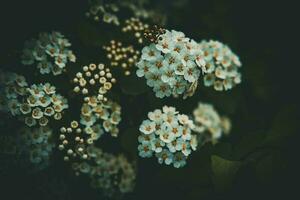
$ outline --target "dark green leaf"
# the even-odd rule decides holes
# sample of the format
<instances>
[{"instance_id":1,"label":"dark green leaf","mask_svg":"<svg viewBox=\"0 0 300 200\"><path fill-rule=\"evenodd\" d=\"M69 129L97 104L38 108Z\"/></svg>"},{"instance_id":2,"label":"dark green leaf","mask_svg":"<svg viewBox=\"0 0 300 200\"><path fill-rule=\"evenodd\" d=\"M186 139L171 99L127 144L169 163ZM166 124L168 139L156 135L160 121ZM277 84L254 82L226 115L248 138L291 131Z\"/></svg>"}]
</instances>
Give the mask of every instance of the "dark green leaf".
<instances>
[{"instance_id":1,"label":"dark green leaf","mask_svg":"<svg viewBox=\"0 0 300 200\"><path fill-rule=\"evenodd\" d=\"M228 189L232 186L232 183L236 173L240 167L241 166L241 162L227 160L215 155L214 154L211 158L211 163L213 175L212 174L212 179L215 186L215 189L220 192L226 191Z\"/></svg>"}]
</instances>

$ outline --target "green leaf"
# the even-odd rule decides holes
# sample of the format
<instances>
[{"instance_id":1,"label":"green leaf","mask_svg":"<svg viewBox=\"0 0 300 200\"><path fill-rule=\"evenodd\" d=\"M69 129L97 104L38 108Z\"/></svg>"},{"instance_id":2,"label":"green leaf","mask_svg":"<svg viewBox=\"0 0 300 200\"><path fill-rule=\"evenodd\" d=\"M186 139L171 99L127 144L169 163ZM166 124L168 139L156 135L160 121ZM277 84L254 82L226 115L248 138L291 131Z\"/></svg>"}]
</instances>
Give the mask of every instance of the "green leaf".
<instances>
[{"instance_id":1,"label":"green leaf","mask_svg":"<svg viewBox=\"0 0 300 200\"><path fill-rule=\"evenodd\" d=\"M232 185L233 180L235 177L236 173L240 167L241 166L241 162L227 160L215 155L212 155L211 159L212 173L213 171L212 179L215 186L215 189L220 192L223 192L230 188Z\"/></svg>"}]
</instances>

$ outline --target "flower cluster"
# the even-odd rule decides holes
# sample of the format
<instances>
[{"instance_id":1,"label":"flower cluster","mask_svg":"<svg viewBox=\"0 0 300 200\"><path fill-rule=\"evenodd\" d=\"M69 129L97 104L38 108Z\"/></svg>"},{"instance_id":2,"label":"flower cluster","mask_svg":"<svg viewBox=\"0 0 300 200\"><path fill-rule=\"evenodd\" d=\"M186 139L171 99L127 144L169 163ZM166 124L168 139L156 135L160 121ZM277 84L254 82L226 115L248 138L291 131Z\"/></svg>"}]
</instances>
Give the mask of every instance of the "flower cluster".
<instances>
[{"instance_id":1,"label":"flower cluster","mask_svg":"<svg viewBox=\"0 0 300 200\"><path fill-rule=\"evenodd\" d=\"M122 28L122 32L126 33L128 32L132 32L135 38L137 39L138 43L142 44L143 42L143 37L144 33L148 28L149 30L149 25L145 23L144 23L138 18L136 18L132 17L132 18L125 20L125 22Z\"/></svg>"},{"instance_id":2,"label":"flower cluster","mask_svg":"<svg viewBox=\"0 0 300 200\"><path fill-rule=\"evenodd\" d=\"M38 123L41 126L45 126L49 123L49 118L54 118L55 120L59 120L62 118L62 114L63 110L67 109L68 107L67 99L60 95L61 94L56 94L56 88L48 83L43 84L37 84L39 85L34 84L27 88L27 94L23 97L21 102L18 102L17 107L20 111L20 115L24 118L25 124L29 126L29 127L34 126Z\"/></svg>"},{"instance_id":3,"label":"flower cluster","mask_svg":"<svg viewBox=\"0 0 300 200\"><path fill-rule=\"evenodd\" d=\"M93 142L101 137L104 133L104 132L100 124L95 124L95 125L82 128L78 122L74 120L74 121L71 122L69 127L64 126L60 128L60 133L59 137L60 143L58 147L60 151L65 151L66 155L64 156L64 160L69 162L70 158L75 158L77 157L85 159L89 158L86 152L86 146L90 144L93 144Z\"/></svg>"},{"instance_id":4,"label":"flower cluster","mask_svg":"<svg viewBox=\"0 0 300 200\"><path fill-rule=\"evenodd\" d=\"M118 137L119 130L117 126L120 123L121 119L121 106L118 104L110 100L106 101L107 102L100 101L95 97L86 97L81 109L80 123L86 127L86 129L92 129L92 127L96 124L101 124L104 130L109 133L114 137Z\"/></svg>"},{"instance_id":5,"label":"flower cluster","mask_svg":"<svg viewBox=\"0 0 300 200\"><path fill-rule=\"evenodd\" d=\"M72 45L61 33L52 31L54 32L48 33L40 33L38 39L33 39L25 43L25 45L22 56L22 63L25 65L31 65L36 63L39 70L41 74L46 74L53 73L53 75L59 75L64 71L68 61L75 62L76 58L72 51L68 48Z\"/></svg>"},{"instance_id":6,"label":"flower cluster","mask_svg":"<svg viewBox=\"0 0 300 200\"><path fill-rule=\"evenodd\" d=\"M141 134L138 138L139 144L138 148L139 154L143 158L152 157L154 153L160 164L164 163L168 165L173 164L174 167L178 168L182 167L186 164L186 160L191 153L191 152L196 150L198 143L196 135L192 133L192 128L194 128L194 125L187 115L181 114L173 107L164 106L162 110L158 109L148 113L148 119L143 121L139 129Z\"/></svg>"},{"instance_id":7,"label":"flower cluster","mask_svg":"<svg viewBox=\"0 0 300 200\"><path fill-rule=\"evenodd\" d=\"M204 57L206 64L202 67L202 71L204 75L204 85L208 87L213 86L215 90L219 91L228 90L232 89L235 85L241 83L241 75L238 71L241 66L241 63L238 56L235 55L228 46L217 41L209 40L211 41L203 41L199 44L204 53Z\"/></svg>"},{"instance_id":8,"label":"flower cluster","mask_svg":"<svg viewBox=\"0 0 300 200\"><path fill-rule=\"evenodd\" d=\"M92 0L91 3L89 10L86 12L86 16L98 22L101 20L105 23L112 24L117 26L120 25L119 19L117 15L119 8L116 4L110 3L105 3L101 0Z\"/></svg>"},{"instance_id":9,"label":"flower cluster","mask_svg":"<svg viewBox=\"0 0 300 200\"><path fill-rule=\"evenodd\" d=\"M226 117L221 117L217 112L214 107L210 104L199 102L198 107L193 111L194 119L194 123L195 125L193 129L195 132L199 133L200 138L199 138L202 142L211 141L215 142L216 141L221 137L223 133L228 134L230 130L231 126L230 120Z\"/></svg>"},{"instance_id":10,"label":"flower cluster","mask_svg":"<svg viewBox=\"0 0 300 200\"><path fill-rule=\"evenodd\" d=\"M13 73L4 73L2 78L0 78L1 87L4 91L0 98L1 98L1 110L8 111L14 116L18 116L30 127L34 126L38 124L41 126L45 126L49 123L49 118L53 117L56 120L60 120L62 117L62 111L68 107L67 100L59 94L56 94L56 88L48 83L38 85L34 84L29 87L24 77Z\"/></svg>"},{"instance_id":11,"label":"flower cluster","mask_svg":"<svg viewBox=\"0 0 300 200\"><path fill-rule=\"evenodd\" d=\"M20 98L25 95L26 95L27 91L28 84L26 81L25 77L14 73L2 72L0 69L0 110L6 112L8 112L14 116L17 115L21 114L20 109Z\"/></svg>"},{"instance_id":12,"label":"flower cluster","mask_svg":"<svg viewBox=\"0 0 300 200\"><path fill-rule=\"evenodd\" d=\"M201 67L205 66L205 62L203 52L200 47L195 41L185 37L184 33L175 31L174 30L170 31L166 30L164 34L160 35L157 44L153 43L143 48L141 58L137 65L138 69L136 73L138 77L145 77L147 81L147 85L153 88L156 96L160 98L172 96L177 97L181 95L185 98L188 96L192 96L195 91L195 86L200 75Z\"/></svg>"},{"instance_id":13,"label":"flower cluster","mask_svg":"<svg viewBox=\"0 0 300 200\"><path fill-rule=\"evenodd\" d=\"M136 51L135 49L132 45L128 46L124 46L121 42L118 42L114 40L111 40L109 45L105 46L103 46L103 49L106 51L106 55L107 57L110 61L110 65L116 67L122 67L125 71L125 75L130 75L130 69L132 69L135 65L139 57L140 53L137 49Z\"/></svg>"},{"instance_id":14,"label":"flower cluster","mask_svg":"<svg viewBox=\"0 0 300 200\"><path fill-rule=\"evenodd\" d=\"M94 188L98 188L103 190L104 195L108 197L119 197L127 193L132 191L135 185L136 171L135 173L134 165L129 162L122 154L117 156L104 152L100 149L92 145L87 147L87 151L89 159L81 162L76 162L72 164L73 169L77 175L84 174L91 178L91 184Z\"/></svg>"},{"instance_id":15,"label":"flower cluster","mask_svg":"<svg viewBox=\"0 0 300 200\"><path fill-rule=\"evenodd\" d=\"M29 156L29 159L31 163L35 165L38 169L43 169L48 166L50 159L50 157L53 151L55 145L54 144L51 138L52 136L52 130L48 127L42 127L31 129L27 127L23 129L22 128L20 135L20 149L21 153Z\"/></svg>"},{"instance_id":16,"label":"flower cluster","mask_svg":"<svg viewBox=\"0 0 300 200\"><path fill-rule=\"evenodd\" d=\"M98 66L95 64L91 64L88 66L83 66L83 72L80 72L76 73L76 77L72 80L76 85L73 90L74 92L79 93L79 92L83 94L84 95L96 95L99 100L103 100L106 101L107 99L104 95L110 90L112 89L112 85L117 82L116 81L116 80L112 75L109 68L106 68L105 65L100 63Z\"/></svg>"}]
</instances>

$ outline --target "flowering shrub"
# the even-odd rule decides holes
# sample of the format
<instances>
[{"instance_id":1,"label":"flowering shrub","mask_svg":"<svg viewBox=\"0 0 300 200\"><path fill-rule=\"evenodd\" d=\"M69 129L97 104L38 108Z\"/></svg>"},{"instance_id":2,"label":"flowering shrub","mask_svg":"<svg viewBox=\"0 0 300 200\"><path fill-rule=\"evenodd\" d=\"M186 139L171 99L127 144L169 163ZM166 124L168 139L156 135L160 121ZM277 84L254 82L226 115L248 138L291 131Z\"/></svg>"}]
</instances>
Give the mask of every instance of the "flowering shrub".
<instances>
[{"instance_id":1,"label":"flowering shrub","mask_svg":"<svg viewBox=\"0 0 300 200\"><path fill-rule=\"evenodd\" d=\"M105 22L104 27L92 27L93 23L80 22L79 43L75 45L85 52L90 44L95 48L102 48L102 55L92 51L79 57L79 65L75 65L70 70L66 67L77 60L71 49L71 43L60 32L42 33L35 39L26 42L21 59L22 64L36 66L41 74L48 74L44 83L33 84L37 74L33 73L34 77L28 77L28 72L23 73L26 77L12 73L0 73L0 110L25 122L25 126L20 133L22 152L30 158L30 162L42 169L48 165L54 146L58 149L67 166L68 162L76 175L84 175L89 178L92 186L102 191L107 198L117 198L134 190L136 175L136 152L142 158L155 157L159 164L171 166L177 169L185 166L190 155L206 142L216 142L224 135L229 133L231 126L229 118L220 115L211 104L200 102L193 112L182 114L171 106L164 106L159 110L156 105L175 104L179 109L181 99L193 96L200 84L218 91L229 90L241 82L241 63L238 56L234 54L228 46L220 42L211 40L198 43L181 32L150 24L156 14L131 0L108 2L101 0L90 0L90 10L85 14L95 20ZM131 132L138 125L139 135L130 142L138 141L138 145L127 151L135 160L131 163L120 151L127 150L128 142L123 140L127 132ZM98 61L87 65L80 65L92 57ZM156 99L148 93L146 83L154 91ZM148 112L147 118L141 122L139 118L144 112ZM111 148L107 138L119 147ZM172 96L179 99L169 101L163 98ZM150 112L144 105L157 108ZM193 98L188 103L187 110L193 105ZM195 102L199 101L201 93L194 97ZM203 90L203 98L211 97ZM120 8L128 10L120 15ZM124 73L119 73L117 67L122 68ZM141 77L145 77L146 85L142 82ZM135 70L135 75L131 76L132 70ZM58 123L52 123L54 118ZM63 76L56 76L65 72ZM121 119L124 123L120 127ZM105 134L112 136L106 138ZM89 38L84 38L86 33ZM62 93L57 93L56 89Z\"/></svg>"}]
</instances>

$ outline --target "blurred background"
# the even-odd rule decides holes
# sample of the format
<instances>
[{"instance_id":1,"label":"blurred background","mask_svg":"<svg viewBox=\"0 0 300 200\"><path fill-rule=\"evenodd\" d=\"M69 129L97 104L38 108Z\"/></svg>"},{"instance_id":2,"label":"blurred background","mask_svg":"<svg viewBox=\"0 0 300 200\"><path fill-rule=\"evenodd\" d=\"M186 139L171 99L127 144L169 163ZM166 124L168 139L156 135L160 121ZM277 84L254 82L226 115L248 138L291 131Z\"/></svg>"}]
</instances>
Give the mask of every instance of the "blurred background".
<instances>
[{"instance_id":1,"label":"blurred background","mask_svg":"<svg viewBox=\"0 0 300 200\"><path fill-rule=\"evenodd\" d=\"M160 165L153 159L143 159L137 158L138 168L136 187L134 192L124 197L124 199L234 199L256 199L287 198L297 194L299 169L299 124L300 120L299 97L298 49L296 29L299 23L296 8L293 4L287 1L281 2L268 1L208 0L153 0L147 5L167 15L166 28L181 31L198 42L204 39L214 39L228 44L239 57L242 63L242 83L231 91L220 93L200 86L195 96L184 101L173 99L156 100L150 92L134 94L125 90L125 94L119 98L126 119L121 125L121 137L115 148L108 147L110 151L123 151L132 159L136 159L137 135L136 128L148 112L165 104L176 106L183 113L190 113L199 101L212 103L220 113L228 115L232 119L233 128L230 135L224 138L216 145L207 144L189 158L188 165L181 169L175 169ZM101 42L105 41L110 34L110 30L88 21L85 16L88 6L87 1L52 0L28 1L10 1L2 1L0 16L1 27L0 36L0 68L26 74L26 69L21 66L19 58L25 41L35 36L40 32L47 32L57 30L65 34L70 40L77 55L80 64L101 61ZM49 168L41 172L33 174L27 173L17 165L13 154L2 153L0 159L0 199L6 200L15 199L47 199L78 200L83 198L91 200L101 199L101 192L93 190L86 179L73 177L68 167L56 158ZM11 145L6 139L13 134L14 123L6 124L3 115L0 115L1 133L0 150L4 153ZM114 145L114 141L108 141L107 146ZM135 86L127 86L131 89Z\"/></svg>"}]
</instances>

